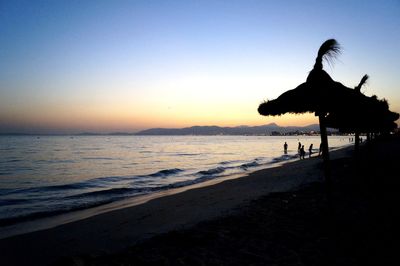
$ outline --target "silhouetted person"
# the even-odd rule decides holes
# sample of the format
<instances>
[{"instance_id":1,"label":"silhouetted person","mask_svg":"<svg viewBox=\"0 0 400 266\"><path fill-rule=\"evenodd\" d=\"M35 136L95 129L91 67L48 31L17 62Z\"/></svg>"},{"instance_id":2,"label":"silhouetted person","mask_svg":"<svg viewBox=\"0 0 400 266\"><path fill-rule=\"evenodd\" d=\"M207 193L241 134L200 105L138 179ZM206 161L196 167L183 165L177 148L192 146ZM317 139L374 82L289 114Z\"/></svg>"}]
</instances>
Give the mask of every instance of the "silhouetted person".
<instances>
[{"instance_id":1,"label":"silhouetted person","mask_svg":"<svg viewBox=\"0 0 400 266\"><path fill-rule=\"evenodd\" d=\"M298 142L298 154L301 155L300 150L301 152L301 142Z\"/></svg>"},{"instance_id":2,"label":"silhouetted person","mask_svg":"<svg viewBox=\"0 0 400 266\"><path fill-rule=\"evenodd\" d=\"M313 147L313 145L312 143L309 147L309 158L311 158L312 151Z\"/></svg>"},{"instance_id":3,"label":"silhouetted person","mask_svg":"<svg viewBox=\"0 0 400 266\"><path fill-rule=\"evenodd\" d=\"M284 146L284 153L287 154L287 151L288 145L285 141Z\"/></svg>"},{"instance_id":4,"label":"silhouetted person","mask_svg":"<svg viewBox=\"0 0 400 266\"><path fill-rule=\"evenodd\" d=\"M300 149L300 159L305 159L305 154L304 145L302 145Z\"/></svg>"}]
</instances>

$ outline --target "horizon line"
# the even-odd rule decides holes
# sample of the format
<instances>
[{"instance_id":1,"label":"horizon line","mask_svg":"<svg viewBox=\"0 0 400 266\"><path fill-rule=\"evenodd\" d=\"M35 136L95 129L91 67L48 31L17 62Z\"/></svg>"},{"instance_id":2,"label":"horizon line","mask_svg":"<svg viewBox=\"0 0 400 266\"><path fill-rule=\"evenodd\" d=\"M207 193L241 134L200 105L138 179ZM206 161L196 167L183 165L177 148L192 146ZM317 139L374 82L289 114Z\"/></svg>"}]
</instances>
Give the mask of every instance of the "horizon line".
<instances>
[{"instance_id":1,"label":"horizon line","mask_svg":"<svg viewBox=\"0 0 400 266\"><path fill-rule=\"evenodd\" d=\"M318 126L318 124L316 123L303 126L287 125L289 126L281 126L276 123L270 123L268 124L259 125L253 126L244 125L232 126L228 126L206 125L202 126L196 125L184 127L156 127L148 128L140 130L132 131L106 131L102 132L102 130L97 131L85 130L59 130L55 129L51 130L22 130L20 131L16 130L10 131L0 132L0 136L19 136L17 135L24 136L54 136L58 135L63 136L73 136L106 135L140 135L141 132L155 129L170 130L175 130L195 128L197 127L208 128L215 127L223 129L246 128L253 128L269 126L275 126L281 128L305 128L309 127Z\"/></svg>"}]
</instances>

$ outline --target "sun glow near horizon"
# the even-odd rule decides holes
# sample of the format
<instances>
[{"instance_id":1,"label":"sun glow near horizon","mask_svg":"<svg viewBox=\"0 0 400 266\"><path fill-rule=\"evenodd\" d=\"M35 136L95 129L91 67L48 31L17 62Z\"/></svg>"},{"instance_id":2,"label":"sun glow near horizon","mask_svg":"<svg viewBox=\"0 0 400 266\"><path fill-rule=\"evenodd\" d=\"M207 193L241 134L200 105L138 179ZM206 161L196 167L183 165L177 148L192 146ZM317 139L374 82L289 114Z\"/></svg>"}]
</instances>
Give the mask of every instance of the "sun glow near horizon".
<instances>
[{"instance_id":1,"label":"sun glow near horizon","mask_svg":"<svg viewBox=\"0 0 400 266\"><path fill-rule=\"evenodd\" d=\"M255 101L249 104L237 104L233 102L219 103L211 103L207 101L179 102L174 103L155 100L151 102L134 102L121 106L121 102L95 105L90 104L61 106L54 105L26 106L10 113L3 112L0 122L10 128L10 132L26 131L33 132L59 131L64 132L80 132L85 131L108 132L123 131L132 132L155 127L177 128L181 127L214 125L221 126L237 126L241 125L254 126L275 123L282 126L303 126L319 122L313 114L295 115L288 114L280 117L263 117L258 114L257 107L260 102Z\"/></svg>"}]
</instances>

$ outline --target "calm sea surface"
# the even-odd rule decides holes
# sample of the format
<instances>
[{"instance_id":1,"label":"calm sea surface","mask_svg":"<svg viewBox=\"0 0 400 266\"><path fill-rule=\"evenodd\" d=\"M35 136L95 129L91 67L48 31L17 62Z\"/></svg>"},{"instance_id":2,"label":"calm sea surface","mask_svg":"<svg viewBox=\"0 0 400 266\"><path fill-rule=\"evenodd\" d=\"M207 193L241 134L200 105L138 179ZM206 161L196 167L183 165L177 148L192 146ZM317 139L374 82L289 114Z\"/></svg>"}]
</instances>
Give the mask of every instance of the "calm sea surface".
<instances>
[{"instance_id":1,"label":"calm sea surface","mask_svg":"<svg viewBox=\"0 0 400 266\"><path fill-rule=\"evenodd\" d=\"M305 145L306 151L312 142L317 153L320 141L319 137L225 136L58 136L33 137L29 136L1 136L0 141L0 226L12 224L22 221L100 205L127 198L172 188L185 186L228 175L244 173L267 167L279 162L296 157L298 140ZM329 139L330 148L348 145L348 138L336 136ZM287 155L283 155L283 144L286 140L289 146Z\"/></svg>"}]
</instances>

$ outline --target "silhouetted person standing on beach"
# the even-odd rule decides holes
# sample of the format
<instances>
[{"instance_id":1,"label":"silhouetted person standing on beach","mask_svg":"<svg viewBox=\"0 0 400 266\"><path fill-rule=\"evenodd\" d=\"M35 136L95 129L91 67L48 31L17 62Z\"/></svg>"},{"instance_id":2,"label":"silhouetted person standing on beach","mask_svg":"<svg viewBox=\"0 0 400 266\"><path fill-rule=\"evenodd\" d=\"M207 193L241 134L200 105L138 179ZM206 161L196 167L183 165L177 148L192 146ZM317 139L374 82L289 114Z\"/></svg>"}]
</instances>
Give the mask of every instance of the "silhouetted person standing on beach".
<instances>
[{"instance_id":1,"label":"silhouetted person standing on beach","mask_svg":"<svg viewBox=\"0 0 400 266\"><path fill-rule=\"evenodd\" d=\"M313 147L313 145L312 143L309 147L309 158L311 158L312 151Z\"/></svg>"},{"instance_id":2,"label":"silhouetted person standing on beach","mask_svg":"<svg viewBox=\"0 0 400 266\"><path fill-rule=\"evenodd\" d=\"M302 145L300 149L300 159L305 159L305 154L304 145Z\"/></svg>"},{"instance_id":3,"label":"silhouetted person standing on beach","mask_svg":"<svg viewBox=\"0 0 400 266\"><path fill-rule=\"evenodd\" d=\"M284 153L287 154L287 151L288 145L285 141L284 146Z\"/></svg>"},{"instance_id":4,"label":"silhouetted person standing on beach","mask_svg":"<svg viewBox=\"0 0 400 266\"><path fill-rule=\"evenodd\" d=\"M298 142L298 152L300 156L301 154L301 142Z\"/></svg>"}]
</instances>

